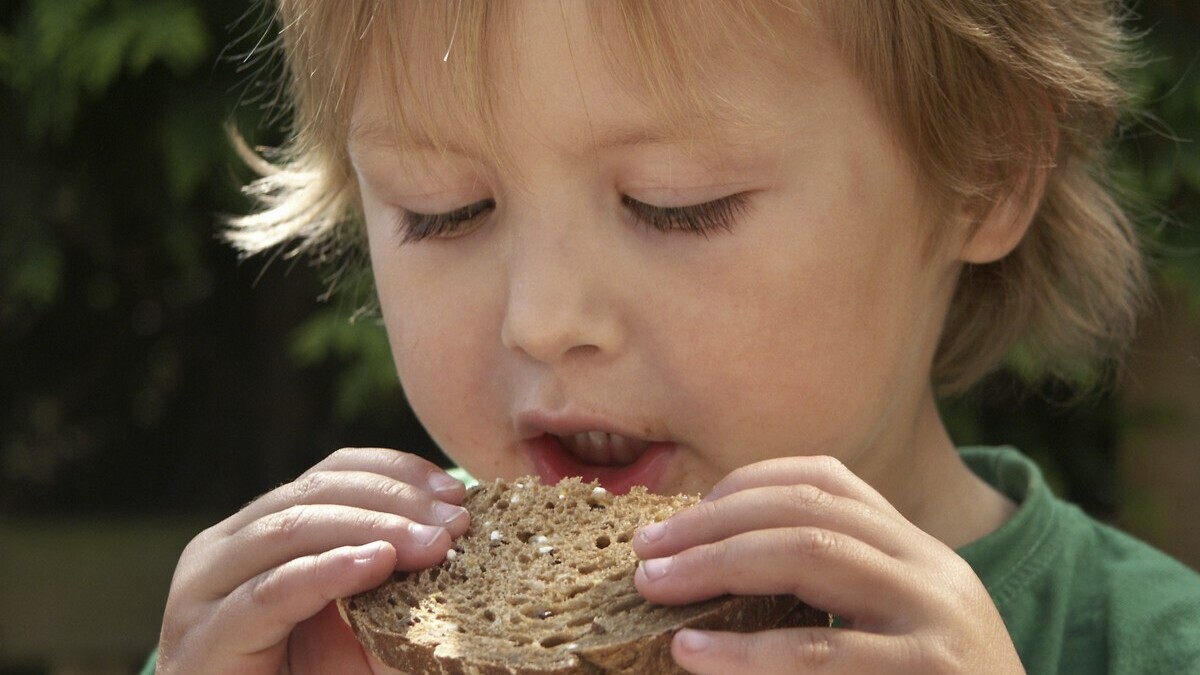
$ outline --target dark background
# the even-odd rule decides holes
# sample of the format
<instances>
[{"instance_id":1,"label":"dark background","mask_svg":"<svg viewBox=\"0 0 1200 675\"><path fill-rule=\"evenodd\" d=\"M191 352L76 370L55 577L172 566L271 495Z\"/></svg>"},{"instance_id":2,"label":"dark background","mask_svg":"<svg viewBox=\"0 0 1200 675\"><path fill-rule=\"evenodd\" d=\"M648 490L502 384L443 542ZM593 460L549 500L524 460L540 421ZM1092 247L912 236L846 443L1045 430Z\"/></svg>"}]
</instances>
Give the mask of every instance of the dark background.
<instances>
[{"instance_id":1,"label":"dark background","mask_svg":"<svg viewBox=\"0 0 1200 675\"><path fill-rule=\"evenodd\" d=\"M244 58L264 34L264 17L242 0L11 0L0 5L0 584L0 673L127 672L152 643L173 560L189 536L344 445L383 445L440 457L403 403L381 327L369 316L350 322L359 301L341 293L326 298L323 274L299 259L240 259L216 238L218 216L250 208L237 189L251 177L233 154L224 129L231 121L255 144L278 144L287 117L274 108L278 62ZM1136 6L1147 64L1133 74L1143 113L1128 120L1117 151L1119 181L1153 248L1158 297L1125 375L1112 390L1068 407L1077 393L1066 384L1027 386L1018 362L967 399L945 402L944 410L958 443L1014 443L1038 459L1059 491L1103 519L1114 521L1199 567L1200 541L1187 525L1200 515L1193 489L1200 480L1200 171L1199 10L1183 0L1154 0ZM101 617L112 631L85 635ZM85 604L76 601L98 586L108 589ZM48 595L28 589L44 582L58 590ZM132 575L132 560L144 561L146 572Z\"/></svg>"}]
</instances>

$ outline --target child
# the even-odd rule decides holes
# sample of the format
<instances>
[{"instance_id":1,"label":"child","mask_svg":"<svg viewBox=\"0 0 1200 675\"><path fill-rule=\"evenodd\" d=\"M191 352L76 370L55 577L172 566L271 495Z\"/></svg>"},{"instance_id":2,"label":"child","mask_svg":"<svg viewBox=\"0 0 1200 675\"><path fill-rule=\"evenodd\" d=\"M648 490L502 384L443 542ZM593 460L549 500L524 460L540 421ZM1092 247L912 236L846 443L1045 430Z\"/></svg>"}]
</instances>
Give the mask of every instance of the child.
<instances>
[{"instance_id":1,"label":"child","mask_svg":"<svg viewBox=\"0 0 1200 675\"><path fill-rule=\"evenodd\" d=\"M1110 75L1121 63L1121 36L1102 0L690 1L686 2L395 2L278 0L295 134L252 190L265 209L236 222L230 238L247 253L287 246L325 256L367 249L397 370L411 406L448 456L477 478L582 475L619 492L641 483L658 492L706 492L704 503L636 536L638 590L655 602L682 603L722 594L790 593L839 617L839 627L734 635L686 629L673 637L673 658L693 673L1073 673L1200 672L1200 578L1179 563L1097 523L1051 495L1032 464L1010 449L955 449L938 416L934 392L962 392L1019 345L1056 373L1113 356L1129 339L1145 279L1132 227L1095 180L1100 145L1112 130L1123 93ZM157 667L163 673L389 672L361 649L329 603L382 582L392 570L433 566L468 525L462 484L426 461L391 449L344 449L195 538L181 557L165 614Z\"/></svg>"}]
</instances>

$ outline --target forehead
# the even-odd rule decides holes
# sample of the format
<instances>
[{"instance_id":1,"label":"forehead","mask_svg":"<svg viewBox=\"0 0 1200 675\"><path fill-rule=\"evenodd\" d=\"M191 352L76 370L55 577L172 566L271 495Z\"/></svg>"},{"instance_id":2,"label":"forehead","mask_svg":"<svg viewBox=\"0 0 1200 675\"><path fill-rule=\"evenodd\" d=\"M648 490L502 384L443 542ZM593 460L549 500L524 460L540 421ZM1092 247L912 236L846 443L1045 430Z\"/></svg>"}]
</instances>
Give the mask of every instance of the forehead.
<instances>
[{"instance_id":1,"label":"forehead","mask_svg":"<svg viewBox=\"0 0 1200 675\"><path fill-rule=\"evenodd\" d=\"M780 19L738 9L739 3L694 1L689 3L541 2L474 5L457 13L444 11L455 3L416 3L420 9L399 15L387 8L373 23L361 81L348 131L351 147L425 148L487 155L502 162L510 142L496 121L515 101L554 123L558 109L585 109L588 120L587 141L593 147L716 139L728 141L753 134L758 120L744 93L762 87L760 73L780 71L761 67L765 60L803 75L803 60L789 58L789 50L776 34L782 24ZM792 14L784 18L794 23L809 17Z\"/></svg>"}]
</instances>

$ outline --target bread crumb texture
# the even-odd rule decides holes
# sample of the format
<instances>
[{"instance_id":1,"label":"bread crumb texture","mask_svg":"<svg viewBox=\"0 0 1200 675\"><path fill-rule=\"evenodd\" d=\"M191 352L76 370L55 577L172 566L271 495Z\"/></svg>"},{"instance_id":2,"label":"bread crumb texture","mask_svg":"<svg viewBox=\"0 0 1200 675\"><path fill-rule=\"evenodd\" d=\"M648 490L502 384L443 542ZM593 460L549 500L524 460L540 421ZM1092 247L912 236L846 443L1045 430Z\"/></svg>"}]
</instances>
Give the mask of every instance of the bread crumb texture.
<instances>
[{"instance_id":1,"label":"bread crumb texture","mask_svg":"<svg viewBox=\"0 0 1200 675\"><path fill-rule=\"evenodd\" d=\"M440 565L417 573L398 573L378 588L340 602L361 642L386 664L412 674L681 673L669 655L670 636L680 627L756 630L780 625L828 625L828 616L798 605L794 596L724 597L685 606L652 605L636 592L633 581L637 563L630 541L639 526L662 519L699 500L692 495L659 496L638 487L621 497L571 477L555 485L542 485L535 476L509 482L496 480L470 489L463 504L473 516L469 530L454 542L452 552Z\"/></svg>"}]
</instances>

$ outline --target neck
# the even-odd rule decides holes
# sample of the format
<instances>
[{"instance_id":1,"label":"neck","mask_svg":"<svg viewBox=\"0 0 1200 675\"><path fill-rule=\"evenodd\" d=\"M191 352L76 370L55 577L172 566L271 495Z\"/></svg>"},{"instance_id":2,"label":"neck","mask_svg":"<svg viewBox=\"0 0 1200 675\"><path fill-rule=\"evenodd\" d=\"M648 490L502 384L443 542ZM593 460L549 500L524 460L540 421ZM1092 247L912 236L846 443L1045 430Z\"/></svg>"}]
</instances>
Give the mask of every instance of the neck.
<instances>
[{"instance_id":1,"label":"neck","mask_svg":"<svg viewBox=\"0 0 1200 675\"><path fill-rule=\"evenodd\" d=\"M918 403L915 425L906 433L898 433L894 439L881 439L876 450L866 454L872 458L852 468L869 482L912 523L953 549L964 546L994 531L1012 515L1016 507L1009 499L980 479L963 463L940 418L930 388Z\"/></svg>"}]
</instances>

